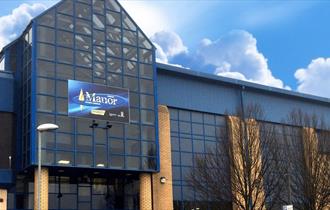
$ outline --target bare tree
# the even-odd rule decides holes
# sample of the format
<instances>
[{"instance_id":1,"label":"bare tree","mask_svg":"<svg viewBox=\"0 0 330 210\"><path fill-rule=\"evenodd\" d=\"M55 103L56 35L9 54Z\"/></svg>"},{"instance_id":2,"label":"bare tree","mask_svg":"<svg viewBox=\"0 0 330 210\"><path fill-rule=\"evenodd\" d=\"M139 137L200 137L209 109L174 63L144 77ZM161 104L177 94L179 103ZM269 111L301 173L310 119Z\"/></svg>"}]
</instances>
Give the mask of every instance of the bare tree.
<instances>
[{"instance_id":1,"label":"bare tree","mask_svg":"<svg viewBox=\"0 0 330 210\"><path fill-rule=\"evenodd\" d=\"M279 136L276 131L277 127L273 124L263 122L264 116L261 108L257 105L249 105L244 110L244 114L238 110L235 117L228 117L227 122L227 129L222 131L222 135L219 139L217 146L214 148L208 148L207 155L195 159L196 163L194 168L188 178L189 182L194 188L197 193L206 200L216 201L220 204L231 202L234 209L251 210L272 209L277 202L285 181L284 176L286 171L284 161L279 161L279 157L283 156L279 147L278 140ZM221 209L220 205L217 209ZM227 207L222 209L228 209Z\"/></svg>"},{"instance_id":2,"label":"bare tree","mask_svg":"<svg viewBox=\"0 0 330 210\"><path fill-rule=\"evenodd\" d=\"M289 175L291 176L289 189L295 209L306 210L325 210L330 209L330 131L323 119L314 114L313 115L307 114L299 110L295 110L288 116L288 123L300 126L299 127L300 133L291 130L295 128L292 126L290 130L286 130L286 138L287 157L290 163Z\"/></svg>"}]
</instances>

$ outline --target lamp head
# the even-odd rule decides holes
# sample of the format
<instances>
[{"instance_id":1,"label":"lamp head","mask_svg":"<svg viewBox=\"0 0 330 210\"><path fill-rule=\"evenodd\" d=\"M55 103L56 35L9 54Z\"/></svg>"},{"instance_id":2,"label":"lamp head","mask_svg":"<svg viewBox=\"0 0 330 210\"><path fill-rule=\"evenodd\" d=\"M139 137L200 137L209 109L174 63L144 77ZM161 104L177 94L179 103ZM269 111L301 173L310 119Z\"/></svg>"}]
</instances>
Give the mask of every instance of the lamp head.
<instances>
[{"instance_id":1,"label":"lamp head","mask_svg":"<svg viewBox=\"0 0 330 210\"><path fill-rule=\"evenodd\" d=\"M59 127L58 125L49 123L45 123L47 124L42 124L37 127L37 130L40 132L54 130L58 129Z\"/></svg>"}]
</instances>

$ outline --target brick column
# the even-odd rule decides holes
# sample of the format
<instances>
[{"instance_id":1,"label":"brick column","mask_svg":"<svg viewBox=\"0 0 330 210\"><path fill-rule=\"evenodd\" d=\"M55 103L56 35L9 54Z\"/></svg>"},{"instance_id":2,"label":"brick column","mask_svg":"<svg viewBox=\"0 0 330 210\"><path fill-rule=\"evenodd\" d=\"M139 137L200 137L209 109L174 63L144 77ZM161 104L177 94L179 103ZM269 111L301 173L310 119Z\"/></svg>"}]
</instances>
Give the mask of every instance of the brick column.
<instances>
[{"instance_id":1,"label":"brick column","mask_svg":"<svg viewBox=\"0 0 330 210\"><path fill-rule=\"evenodd\" d=\"M0 204L0 209L3 210L7 210L7 190L5 189L0 189L0 201L1 199Z\"/></svg>"},{"instance_id":2,"label":"brick column","mask_svg":"<svg viewBox=\"0 0 330 210\"><path fill-rule=\"evenodd\" d=\"M160 173L153 174L152 178L153 190L153 205L155 210L173 210L173 202L172 179L172 170L171 151L170 128L170 117L168 107L161 105L158 106L159 140L160 167ZM166 181L163 185L160 181L161 177L165 177Z\"/></svg>"},{"instance_id":3,"label":"brick column","mask_svg":"<svg viewBox=\"0 0 330 210\"><path fill-rule=\"evenodd\" d=\"M40 187L41 193L40 194L41 210L48 210L48 188L49 180L48 169L43 167L41 169L41 180L40 184L41 188ZM34 185L34 209L37 210L38 208L38 168L35 168Z\"/></svg>"},{"instance_id":4,"label":"brick column","mask_svg":"<svg viewBox=\"0 0 330 210\"><path fill-rule=\"evenodd\" d=\"M151 180L151 174L145 173L141 174L140 175L140 210L152 210L152 197Z\"/></svg>"},{"instance_id":5,"label":"brick column","mask_svg":"<svg viewBox=\"0 0 330 210\"><path fill-rule=\"evenodd\" d=\"M248 144L249 156L252 162L257 164L250 168L251 172L250 179L254 181L259 177L260 177L262 160L261 154L260 141L259 125L254 119L250 119L243 123L241 119L237 117L233 116L228 116L227 120L228 128L228 135L230 142L230 153L231 169L232 191L233 197L241 203L244 204L244 196L243 198L244 188L244 161L246 161L245 152L244 154L245 145ZM257 203L261 204L264 199L264 192L263 187L256 197L257 188L252 190L253 195L252 200L255 201L256 199L256 209L262 209ZM240 209L242 208L234 204L233 205L233 209ZM247 139L245 139L243 135L247 131ZM263 182L262 179L259 185L263 186ZM250 191L249 189L246 190Z\"/></svg>"}]
</instances>

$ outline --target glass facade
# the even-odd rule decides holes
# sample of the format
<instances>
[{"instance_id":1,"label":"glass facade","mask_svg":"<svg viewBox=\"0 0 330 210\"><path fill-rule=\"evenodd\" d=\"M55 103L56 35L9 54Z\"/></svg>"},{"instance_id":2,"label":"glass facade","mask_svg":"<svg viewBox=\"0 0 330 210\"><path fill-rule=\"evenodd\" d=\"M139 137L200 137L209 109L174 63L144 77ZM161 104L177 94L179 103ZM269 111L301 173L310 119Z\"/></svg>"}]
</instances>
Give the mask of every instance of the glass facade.
<instances>
[{"instance_id":1,"label":"glass facade","mask_svg":"<svg viewBox=\"0 0 330 210\"><path fill-rule=\"evenodd\" d=\"M207 154L210 150L210 148L214 148L223 142L226 135L226 120L224 116L186 110L171 108L170 113L171 141L172 165L173 183L174 209L182 210L185 209L219 209L220 204L215 202L202 200L201 198L187 180L192 168L195 167L195 158ZM224 207L223 204L220 206Z\"/></svg>"},{"instance_id":2,"label":"glass facade","mask_svg":"<svg viewBox=\"0 0 330 210\"><path fill-rule=\"evenodd\" d=\"M20 99L21 107L21 115L22 121L21 119L22 137L22 166L25 167L30 163L31 153L31 125L32 121L31 114L32 109L31 108L31 103L32 105L31 99L32 95L31 88L32 74L31 76L32 68L32 47L33 31L31 26L22 34L23 50L23 59L21 73L21 80L20 87L21 101Z\"/></svg>"},{"instance_id":3,"label":"glass facade","mask_svg":"<svg viewBox=\"0 0 330 210\"><path fill-rule=\"evenodd\" d=\"M49 176L49 210L74 210L78 209L85 210L100 210L117 209L134 210L139 209L139 183L138 176L130 174L131 175L119 175L114 175L110 178L85 176L75 176L75 177L63 175ZM34 207L34 181L28 176L20 176L17 177L16 186L10 189L8 195L8 210L22 209L27 210L32 210Z\"/></svg>"},{"instance_id":4,"label":"glass facade","mask_svg":"<svg viewBox=\"0 0 330 210\"><path fill-rule=\"evenodd\" d=\"M141 31L115 0L65 0L37 18L34 25L35 29L35 84L36 103L34 109L36 122L35 126L46 122L58 124L59 128L56 132L42 133L43 142L42 151L44 156L42 160L44 165L71 166L76 167L99 168L151 171L157 170L156 118L154 58L154 48ZM71 118L67 116L68 84L69 79L129 89L130 99L130 124L124 124L99 121L95 122L91 119ZM38 157L33 157L32 162L36 163ZM37 148L35 146L31 154L34 155ZM34 143L38 134L34 133ZM26 147L25 154L31 152Z\"/></svg>"}]
</instances>

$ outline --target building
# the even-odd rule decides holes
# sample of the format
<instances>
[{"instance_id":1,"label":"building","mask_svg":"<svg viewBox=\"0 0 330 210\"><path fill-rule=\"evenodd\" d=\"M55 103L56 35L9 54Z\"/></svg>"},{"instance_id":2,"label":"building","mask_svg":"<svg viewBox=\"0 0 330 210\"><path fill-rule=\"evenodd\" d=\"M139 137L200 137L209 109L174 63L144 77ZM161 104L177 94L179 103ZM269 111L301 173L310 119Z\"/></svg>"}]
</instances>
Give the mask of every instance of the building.
<instances>
[{"instance_id":1,"label":"building","mask_svg":"<svg viewBox=\"0 0 330 210\"><path fill-rule=\"evenodd\" d=\"M194 155L205 153L206 148L215 146L218 136L217 127L226 126L226 113L234 112L242 104L257 103L261 105L272 123L280 123L293 108L299 108L311 113L316 112L330 121L330 101L327 99L196 72L155 62L155 48L145 35L116 0L63 0L32 20L20 37L5 47L0 54L0 60L3 71L0 71L0 144L2 145L0 155L0 210L37 209L38 155L37 151L38 125L45 123L55 123L60 127L55 131L41 133L42 144L41 197L41 209L71 209L156 209L192 209L201 205L186 180L186 176L194 164ZM70 96L68 89L68 80L72 80L126 89L129 93L129 101L130 123L124 123L101 120L95 114L95 119L73 117L68 113ZM211 208L210 204L203 204Z\"/></svg>"}]
</instances>

